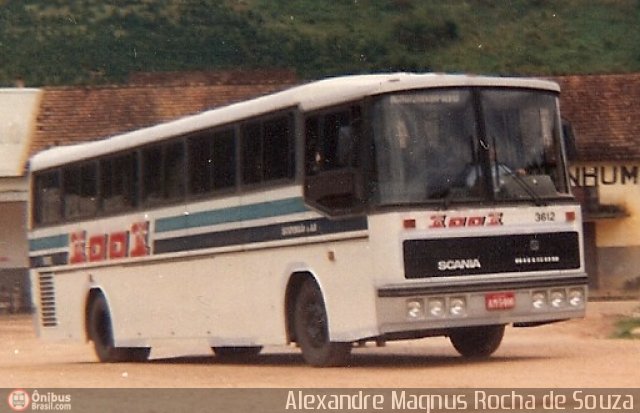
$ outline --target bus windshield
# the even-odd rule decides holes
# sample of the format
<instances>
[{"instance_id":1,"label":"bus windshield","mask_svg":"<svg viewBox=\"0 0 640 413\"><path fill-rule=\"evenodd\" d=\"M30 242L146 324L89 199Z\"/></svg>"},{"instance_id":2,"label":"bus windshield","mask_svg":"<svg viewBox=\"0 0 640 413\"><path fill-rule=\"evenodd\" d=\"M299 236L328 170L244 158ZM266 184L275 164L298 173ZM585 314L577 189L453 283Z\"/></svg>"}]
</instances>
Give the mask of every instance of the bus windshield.
<instances>
[{"instance_id":1,"label":"bus windshield","mask_svg":"<svg viewBox=\"0 0 640 413\"><path fill-rule=\"evenodd\" d=\"M374 105L373 128L376 149L377 187L375 196L379 205L410 204L434 201L537 200L559 196L568 193L560 144L560 131L556 96L550 92L515 89L460 89L423 91L381 96Z\"/></svg>"}]
</instances>

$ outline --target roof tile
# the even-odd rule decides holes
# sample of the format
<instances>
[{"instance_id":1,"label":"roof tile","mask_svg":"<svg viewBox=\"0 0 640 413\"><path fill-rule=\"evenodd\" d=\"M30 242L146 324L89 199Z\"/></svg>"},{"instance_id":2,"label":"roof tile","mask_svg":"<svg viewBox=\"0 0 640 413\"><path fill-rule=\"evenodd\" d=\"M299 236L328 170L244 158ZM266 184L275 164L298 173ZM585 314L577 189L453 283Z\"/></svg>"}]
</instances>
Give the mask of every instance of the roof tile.
<instances>
[{"instance_id":1,"label":"roof tile","mask_svg":"<svg viewBox=\"0 0 640 413\"><path fill-rule=\"evenodd\" d=\"M227 71L221 74L196 77L199 81L185 80L179 75L149 77L124 86L80 87L67 87L45 88L37 120L36 129L31 147L31 154L52 147L99 139L164 122L188 115L277 91L299 82L291 72L282 72L242 72L242 76L232 77ZM165 83L164 79L174 79ZM250 73L257 73L254 77Z\"/></svg>"},{"instance_id":2,"label":"roof tile","mask_svg":"<svg viewBox=\"0 0 640 413\"><path fill-rule=\"evenodd\" d=\"M130 85L121 86L45 88L31 148L31 154L50 147L98 139L156 124L250 98L274 92L298 83L295 75L287 71L225 71L221 72L167 73L141 74L132 77ZM561 109L564 117L571 122L576 136L577 156L580 161L617 161L640 160L640 73L615 75L582 75L550 77L561 85Z\"/></svg>"},{"instance_id":3,"label":"roof tile","mask_svg":"<svg viewBox=\"0 0 640 413\"><path fill-rule=\"evenodd\" d=\"M581 75L554 77L550 78L561 85L561 109L564 118L571 122L576 138L577 159L583 161L621 161L640 160L640 90L640 73L633 74L603 75Z\"/></svg>"}]
</instances>

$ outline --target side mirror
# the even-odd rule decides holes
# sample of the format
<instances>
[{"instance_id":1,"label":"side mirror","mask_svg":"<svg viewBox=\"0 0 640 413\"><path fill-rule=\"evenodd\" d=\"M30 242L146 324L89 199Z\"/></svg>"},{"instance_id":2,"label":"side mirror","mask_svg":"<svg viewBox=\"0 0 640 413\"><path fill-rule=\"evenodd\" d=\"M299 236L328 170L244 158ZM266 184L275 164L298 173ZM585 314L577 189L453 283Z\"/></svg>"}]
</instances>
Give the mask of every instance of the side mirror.
<instances>
[{"instance_id":1,"label":"side mirror","mask_svg":"<svg viewBox=\"0 0 640 413\"><path fill-rule=\"evenodd\" d=\"M309 204L322 211L332 215L345 215L357 213L363 211L365 206L365 200L362 181L362 177L359 171L351 167L324 171L315 175L306 177L305 186L305 198Z\"/></svg>"}]
</instances>

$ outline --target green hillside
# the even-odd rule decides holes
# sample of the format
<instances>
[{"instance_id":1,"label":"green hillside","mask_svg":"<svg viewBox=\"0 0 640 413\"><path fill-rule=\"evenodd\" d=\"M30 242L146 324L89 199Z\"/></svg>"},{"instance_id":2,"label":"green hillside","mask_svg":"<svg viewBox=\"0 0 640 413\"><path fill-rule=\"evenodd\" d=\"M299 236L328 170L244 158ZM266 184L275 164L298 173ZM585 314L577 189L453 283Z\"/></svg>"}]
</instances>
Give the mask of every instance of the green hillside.
<instances>
[{"instance_id":1,"label":"green hillside","mask_svg":"<svg viewBox=\"0 0 640 413\"><path fill-rule=\"evenodd\" d=\"M293 68L305 79L337 74L401 70L520 74L612 73L640 71L640 0L332 0L141 0L137 1L67 0L0 0L0 85L9 86L21 78L28 86L115 83L124 82L130 72L146 71L206 70L236 68Z\"/></svg>"}]
</instances>

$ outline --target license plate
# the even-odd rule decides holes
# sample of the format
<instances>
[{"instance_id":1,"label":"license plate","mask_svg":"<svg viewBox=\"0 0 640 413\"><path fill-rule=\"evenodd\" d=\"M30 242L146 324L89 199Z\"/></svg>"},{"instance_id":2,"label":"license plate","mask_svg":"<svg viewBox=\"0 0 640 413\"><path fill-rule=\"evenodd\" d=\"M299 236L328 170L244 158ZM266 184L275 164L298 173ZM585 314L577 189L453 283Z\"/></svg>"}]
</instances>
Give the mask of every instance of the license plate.
<instances>
[{"instance_id":1,"label":"license plate","mask_svg":"<svg viewBox=\"0 0 640 413\"><path fill-rule=\"evenodd\" d=\"M486 309L490 311L511 309L515 307L515 296L513 292L502 292L498 293L491 293L485 295L485 301Z\"/></svg>"}]
</instances>

